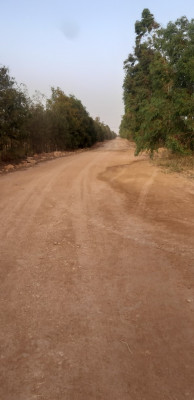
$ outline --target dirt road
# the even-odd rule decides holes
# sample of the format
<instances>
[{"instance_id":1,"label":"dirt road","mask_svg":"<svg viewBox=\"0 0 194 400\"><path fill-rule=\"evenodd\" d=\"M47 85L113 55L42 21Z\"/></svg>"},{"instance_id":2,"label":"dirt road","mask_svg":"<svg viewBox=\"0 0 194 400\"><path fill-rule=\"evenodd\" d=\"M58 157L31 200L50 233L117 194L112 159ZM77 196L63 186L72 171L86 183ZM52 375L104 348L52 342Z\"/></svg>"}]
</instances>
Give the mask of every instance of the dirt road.
<instances>
[{"instance_id":1,"label":"dirt road","mask_svg":"<svg viewBox=\"0 0 194 400\"><path fill-rule=\"evenodd\" d=\"M0 302L0 400L194 400L194 258L193 243L194 221L194 184L179 175L165 174L149 163L145 156L134 158L133 150L125 140L117 139L94 150L40 164L26 170L0 176L0 249L1 253Z\"/></svg>"}]
</instances>

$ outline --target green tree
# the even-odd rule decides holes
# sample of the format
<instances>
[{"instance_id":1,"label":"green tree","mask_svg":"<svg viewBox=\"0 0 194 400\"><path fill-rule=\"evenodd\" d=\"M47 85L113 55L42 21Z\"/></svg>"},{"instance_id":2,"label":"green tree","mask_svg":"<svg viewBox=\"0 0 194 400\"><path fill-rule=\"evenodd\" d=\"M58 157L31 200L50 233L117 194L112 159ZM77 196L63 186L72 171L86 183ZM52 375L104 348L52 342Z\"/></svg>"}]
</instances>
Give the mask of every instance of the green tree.
<instances>
[{"instance_id":1,"label":"green tree","mask_svg":"<svg viewBox=\"0 0 194 400\"><path fill-rule=\"evenodd\" d=\"M73 149L91 146L96 141L96 137L93 125L93 122L80 100L71 95L72 96L66 96L63 91L59 88L56 89L52 88L52 92L51 97L47 102L47 111L51 122L53 139L56 149Z\"/></svg>"},{"instance_id":2,"label":"green tree","mask_svg":"<svg viewBox=\"0 0 194 400\"><path fill-rule=\"evenodd\" d=\"M31 102L30 107L30 115L27 124L27 128L29 140L28 139L29 147L29 153L34 153L49 152L55 149L53 143L52 130L49 117L44 105L40 99L36 101Z\"/></svg>"},{"instance_id":3,"label":"green tree","mask_svg":"<svg viewBox=\"0 0 194 400\"><path fill-rule=\"evenodd\" d=\"M20 87L17 86L15 80L10 77L8 68L2 66L0 69L0 154L1 158L9 159L10 158L15 157L17 152L18 157L23 156L26 150L27 146L27 134L25 128L25 124L28 117L29 109L28 99L25 94Z\"/></svg>"},{"instance_id":4,"label":"green tree","mask_svg":"<svg viewBox=\"0 0 194 400\"><path fill-rule=\"evenodd\" d=\"M121 136L134 139L136 143L136 154L143 150L148 150L152 153L160 147L165 146L173 151L182 153L193 149L193 142L194 78L193 74L194 50L194 32L193 19L190 23L184 16L174 23L170 22L165 29L160 27L155 21L153 16L147 8L142 13L142 20L135 23L136 40L134 54L130 54L124 63L125 73L125 77L123 86L124 94L125 113L121 122L120 131Z\"/></svg>"},{"instance_id":5,"label":"green tree","mask_svg":"<svg viewBox=\"0 0 194 400\"><path fill-rule=\"evenodd\" d=\"M46 101L43 95L36 93L36 97L30 100L24 89L17 85L14 79L10 77L9 71L5 66L0 69L0 160L6 161L24 157L29 154L59 150L74 149L90 147L97 141L114 138L116 135L112 132L108 126L96 121L91 118L83 104L73 95L68 96L59 88L51 88L51 97Z\"/></svg>"}]
</instances>

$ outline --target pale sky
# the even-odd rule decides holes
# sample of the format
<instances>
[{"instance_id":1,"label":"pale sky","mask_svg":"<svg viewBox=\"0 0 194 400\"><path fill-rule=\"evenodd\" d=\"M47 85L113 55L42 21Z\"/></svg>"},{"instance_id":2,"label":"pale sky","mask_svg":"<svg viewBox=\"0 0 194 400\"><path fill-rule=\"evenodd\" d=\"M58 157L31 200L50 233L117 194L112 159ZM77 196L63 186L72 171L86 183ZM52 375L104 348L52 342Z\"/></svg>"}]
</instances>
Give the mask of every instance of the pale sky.
<instances>
[{"instance_id":1,"label":"pale sky","mask_svg":"<svg viewBox=\"0 0 194 400\"><path fill-rule=\"evenodd\" d=\"M18 83L24 83L27 87L31 96L36 89L48 96L50 96L50 86L59 87L68 95L73 94L80 99L92 117L99 116L102 121L110 126L117 133L123 112L122 89L124 75L123 70L123 62L127 57L128 53L132 52L134 43L134 25L136 20L141 18L141 13L144 8L149 8L154 15L156 20L164 26L171 20L173 21L184 15L189 19L194 18L194 0L164 0L159 2L151 0L138 0L134 1L126 0L68 0L0 0L0 35L1 39L0 52L0 64L9 67L11 75L15 77Z\"/></svg>"}]
</instances>

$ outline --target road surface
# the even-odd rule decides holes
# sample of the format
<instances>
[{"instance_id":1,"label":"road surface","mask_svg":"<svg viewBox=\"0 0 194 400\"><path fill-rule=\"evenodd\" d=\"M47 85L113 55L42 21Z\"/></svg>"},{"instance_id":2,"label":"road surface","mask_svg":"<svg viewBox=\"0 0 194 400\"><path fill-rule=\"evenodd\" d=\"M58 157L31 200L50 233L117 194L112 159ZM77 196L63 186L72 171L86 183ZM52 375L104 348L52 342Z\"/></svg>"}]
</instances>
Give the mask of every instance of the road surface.
<instances>
[{"instance_id":1,"label":"road surface","mask_svg":"<svg viewBox=\"0 0 194 400\"><path fill-rule=\"evenodd\" d=\"M132 146L126 140L116 139L90 151L39 164L29 169L0 176L0 249L1 253L0 304L0 399L7 400L194 400L194 253L193 248L194 218L194 183L176 174L165 174L151 164L145 155L135 158Z\"/></svg>"}]
</instances>

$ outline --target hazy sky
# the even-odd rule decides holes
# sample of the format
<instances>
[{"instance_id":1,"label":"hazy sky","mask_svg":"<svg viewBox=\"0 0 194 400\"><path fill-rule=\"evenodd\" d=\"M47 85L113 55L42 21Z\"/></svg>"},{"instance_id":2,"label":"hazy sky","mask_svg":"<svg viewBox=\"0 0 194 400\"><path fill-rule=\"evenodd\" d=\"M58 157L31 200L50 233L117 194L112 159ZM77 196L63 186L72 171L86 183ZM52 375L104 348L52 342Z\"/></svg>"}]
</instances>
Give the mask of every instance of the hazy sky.
<instances>
[{"instance_id":1,"label":"hazy sky","mask_svg":"<svg viewBox=\"0 0 194 400\"><path fill-rule=\"evenodd\" d=\"M97 116L117 132L123 112L122 91L123 75L123 61L132 50L134 43L134 24L136 20L141 18L141 13L144 8L149 8L154 15L157 21L164 25L170 20L174 20L185 14L190 19L194 17L194 0L166 0L160 1L146 0L96 0L0 0L0 35L1 39L0 52L0 64L10 67L10 74L15 77L17 82L26 84L31 96L36 89L49 96L51 86L59 87L67 94L73 94L80 99L93 118Z\"/></svg>"}]
</instances>

